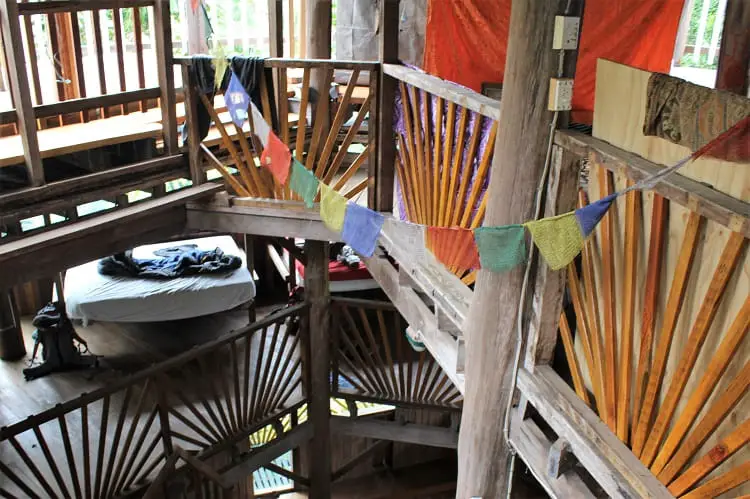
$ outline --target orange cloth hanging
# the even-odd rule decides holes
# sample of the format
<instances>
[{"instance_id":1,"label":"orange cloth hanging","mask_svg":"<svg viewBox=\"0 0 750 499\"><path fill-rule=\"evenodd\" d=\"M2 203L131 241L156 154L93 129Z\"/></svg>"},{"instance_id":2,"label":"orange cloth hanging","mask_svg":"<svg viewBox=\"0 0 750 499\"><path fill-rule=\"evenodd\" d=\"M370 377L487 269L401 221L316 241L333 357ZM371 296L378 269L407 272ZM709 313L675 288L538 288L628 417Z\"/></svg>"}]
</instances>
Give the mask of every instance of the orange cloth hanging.
<instances>
[{"instance_id":1,"label":"orange cloth hanging","mask_svg":"<svg viewBox=\"0 0 750 499\"><path fill-rule=\"evenodd\" d=\"M596 59L603 58L653 72L669 72L678 27L684 0L588 0L585 5L574 87L573 106L573 120L590 123L593 115L596 66ZM498 82L503 81L508 38L511 0L429 0L425 45L424 68L427 72L468 87L480 92L482 82Z\"/></svg>"}]
</instances>

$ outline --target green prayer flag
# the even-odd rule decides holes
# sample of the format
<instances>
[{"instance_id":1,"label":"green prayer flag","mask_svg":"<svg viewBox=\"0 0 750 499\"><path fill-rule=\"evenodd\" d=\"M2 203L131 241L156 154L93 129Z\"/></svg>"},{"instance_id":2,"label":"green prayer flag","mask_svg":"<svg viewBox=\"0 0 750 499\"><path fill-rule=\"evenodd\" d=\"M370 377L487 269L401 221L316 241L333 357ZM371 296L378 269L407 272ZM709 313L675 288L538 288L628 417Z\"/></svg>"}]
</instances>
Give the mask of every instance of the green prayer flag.
<instances>
[{"instance_id":1,"label":"green prayer flag","mask_svg":"<svg viewBox=\"0 0 750 499\"><path fill-rule=\"evenodd\" d=\"M521 224L496 227L481 227L474 230L474 236L480 257L481 268L497 272L507 271L526 261L525 229Z\"/></svg>"},{"instance_id":2,"label":"green prayer flag","mask_svg":"<svg viewBox=\"0 0 750 499\"><path fill-rule=\"evenodd\" d=\"M300 196L304 201L308 208L312 208L314 203L314 199L318 191L319 182L312 171L308 170L300 163L293 158L290 185L291 190Z\"/></svg>"}]
</instances>

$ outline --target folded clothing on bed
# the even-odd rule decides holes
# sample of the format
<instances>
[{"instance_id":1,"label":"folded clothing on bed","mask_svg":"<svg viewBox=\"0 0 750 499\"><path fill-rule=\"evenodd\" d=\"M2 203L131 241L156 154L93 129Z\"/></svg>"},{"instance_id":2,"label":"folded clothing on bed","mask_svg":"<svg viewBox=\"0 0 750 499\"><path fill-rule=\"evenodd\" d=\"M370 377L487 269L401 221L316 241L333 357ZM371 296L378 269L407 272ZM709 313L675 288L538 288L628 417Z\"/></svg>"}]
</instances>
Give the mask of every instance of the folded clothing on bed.
<instances>
[{"instance_id":1,"label":"folded clothing on bed","mask_svg":"<svg viewBox=\"0 0 750 499\"><path fill-rule=\"evenodd\" d=\"M166 279L203 274L216 274L232 272L242 266L242 259L238 256L225 254L219 247L212 250L202 250L193 244L183 245L155 250L154 254L162 258L142 259L134 258L131 250L101 259L98 264L98 270L101 275L161 279Z\"/></svg>"}]
</instances>

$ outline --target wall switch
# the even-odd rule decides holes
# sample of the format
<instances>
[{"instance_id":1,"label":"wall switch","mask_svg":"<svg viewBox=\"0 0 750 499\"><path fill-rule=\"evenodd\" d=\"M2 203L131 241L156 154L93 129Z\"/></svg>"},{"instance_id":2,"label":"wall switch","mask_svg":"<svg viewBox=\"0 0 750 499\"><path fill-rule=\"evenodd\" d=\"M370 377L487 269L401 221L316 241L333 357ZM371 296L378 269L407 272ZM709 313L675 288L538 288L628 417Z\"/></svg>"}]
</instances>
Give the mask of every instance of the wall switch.
<instances>
[{"instance_id":1,"label":"wall switch","mask_svg":"<svg viewBox=\"0 0 750 499\"><path fill-rule=\"evenodd\" d=\"M580 18L576 17L556 16L553 39L553 50L575 50L578 44L578 40L580 23Z\"/></svg>"},{"instance_id":2,"label":"wall switch","mask_svg":"<svg viewBox=\"0 0 750 499\"><path fill-rule=\"evenodd\" d=\"M550 83L548 109L551 111L568 111L572 109L573 79L571 78L551 78Z\"/></svg>"}]
</instances>

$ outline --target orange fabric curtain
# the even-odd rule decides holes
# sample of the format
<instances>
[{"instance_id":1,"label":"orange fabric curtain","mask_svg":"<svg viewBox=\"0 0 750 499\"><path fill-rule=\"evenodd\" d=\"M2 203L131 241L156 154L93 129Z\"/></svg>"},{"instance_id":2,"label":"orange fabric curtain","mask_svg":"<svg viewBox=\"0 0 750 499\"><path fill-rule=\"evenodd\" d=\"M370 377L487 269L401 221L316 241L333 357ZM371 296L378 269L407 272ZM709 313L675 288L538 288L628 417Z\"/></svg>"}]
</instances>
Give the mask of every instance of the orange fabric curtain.
<instances>
[{"instance_id":1,"label":"orange fabric curtain","mask_svg":"<svg viewBox=\"0 0 750 499\"><path fill-rule=\"evenodd\" d=\"M593 110L596 66L596 59L603 58L654 72L668 72L671 64L676 36L684 0L587 0L585 7L574 88L573 109L579 113L573 118L590 122ZM424 69L429 73L480 91L482 82L497 82L503 80L509 24L511 0L429 0L424 61Z\"/></svg>"}]
</instances>

